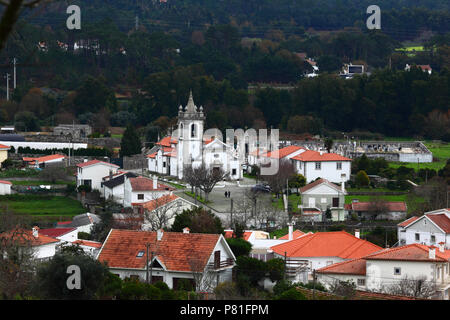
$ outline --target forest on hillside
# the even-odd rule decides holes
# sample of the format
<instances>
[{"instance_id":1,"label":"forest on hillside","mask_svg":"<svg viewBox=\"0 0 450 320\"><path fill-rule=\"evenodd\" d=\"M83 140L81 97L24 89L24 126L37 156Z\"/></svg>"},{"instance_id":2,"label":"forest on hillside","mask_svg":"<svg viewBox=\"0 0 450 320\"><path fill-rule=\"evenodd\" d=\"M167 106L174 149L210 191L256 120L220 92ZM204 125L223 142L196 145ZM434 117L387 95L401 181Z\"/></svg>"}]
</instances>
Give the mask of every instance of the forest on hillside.
<instances>
[{"instance_id":1,"label":"forest on hillside","mask_svg":"<svg viewBox=\"0 0 450 320\"><path fill-rule=\"evenodd\" d=\"M367 1L342 0L338 1L236 1L168 0L167 3L117 0L103 1L79 1L83 14L82 29L69 31L64 27L66 3L52 2L34 16L23 15L0 55L0 68L10 74L12 56L18 59L18 86L12 93L11 101L0 100L0 124L18 124L23 130L32 131L40 127L75 122L92 124L98 133L106 133L108 126L126 126L129 121L139 126L148 141L153 141L159 132L161 136L175 121L179 105L186 103L189 90L193 90L195 103L204 106L209 127L227 128L232 127L279 128L287 132L329 135L338 132L373 132L391 136L409 136L449 140L450 62L450 36L448 24L449 1L381 1L382 15L382 30L367 30L365 24ZM340 79L338 75L343 63L363 63L372 74L348 80ZM398 51L405 37L421 41L421 49L413 52ZM313 69L301 55L314 59L320 69L320 76L312 79L303 77ZM430 75L414 68L409 72L404 72L405 64L429 64L434 72ZM269 88L251 91L248 85L269 84ZM272 84L284 84L292 90L271 89ZM311 30L316 24L327 31ZM332 14L344 18L335 23ZM7 94L2 86L0 94L4 98ZM81 48L73 50L73 43L77 43Z\"/></svg>"}]
</instances>

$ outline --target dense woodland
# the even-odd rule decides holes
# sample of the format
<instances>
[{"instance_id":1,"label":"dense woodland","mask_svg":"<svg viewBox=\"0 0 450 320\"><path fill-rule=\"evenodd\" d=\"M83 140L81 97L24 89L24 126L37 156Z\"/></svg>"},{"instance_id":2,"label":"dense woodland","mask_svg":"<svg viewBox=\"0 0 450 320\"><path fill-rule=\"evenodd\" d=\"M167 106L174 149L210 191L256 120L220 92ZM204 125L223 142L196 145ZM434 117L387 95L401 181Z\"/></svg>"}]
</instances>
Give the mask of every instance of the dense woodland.
<instances>
[{"instance_id":1,"label":"dense woodland","mask_svg":"<svg viewBox=\"0 0 450 320\"><path fill-rule=\"evenodd\" d=\"M9 102L0 101L0 124L15 123L19 129L31 131L65 122L90 123L99 133L106 133L109 126L125 126L129 123L138 124L146 141L153 141L175 123L179 105L186 103L189 90L193 90L195 103L203 106L207 115L207 126L223 129L230 127L275 127L288 132L328 135L338 132L372 131L388 136L408 136L450 140L449 124L450 78L450 37L448 1L378 1L382 11L382 30L370 31L365 28L367 1L342 0L338 1L234 1L170 0L166 3L146 1L79 1L82 12L82 30L70 31L65 28L66 5L59 2L51 3L38 13L25 13L0 56L3 71L11 73L11 58L18 57L18 86ZM343 63L363 63L372 74L348 80L339 79L338 75ZM298 56L301 51L315 60L320 67L320 77L304 78L304 74L312 71L312 67ZM395 50L401 47L404 40L420 41L425 50L411 54ZM414 68L409 72L403 71L406 64L430 64L433 70L432 76ZM291 90L281 90L272 88L249 90L249 85L260 84L283 84ZM70 44L83 42L88 47L76 51L60 49L59 42ZM38 49L37 44L45 40L45 49ZM128 95L124 100L116 94ZM140 18L136 29L135 16ZM1 96L7 95L3 86Z\"/></svg>"}]
</instances>

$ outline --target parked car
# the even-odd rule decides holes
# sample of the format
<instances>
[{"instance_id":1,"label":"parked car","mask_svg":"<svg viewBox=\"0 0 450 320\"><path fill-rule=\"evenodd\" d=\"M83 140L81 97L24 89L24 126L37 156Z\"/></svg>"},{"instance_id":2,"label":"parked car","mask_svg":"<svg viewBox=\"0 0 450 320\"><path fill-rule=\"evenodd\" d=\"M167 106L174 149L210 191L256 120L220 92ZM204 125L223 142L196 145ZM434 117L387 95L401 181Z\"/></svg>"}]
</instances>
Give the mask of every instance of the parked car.
<instances>
[{"instance_id":1,"label":"parked car","mask_svg":"<svg viewBox=\"0 0 450 320\"><path fill-rule=\"evenodd\" d=\"M265 192L270 193L271 191L271 190L270 186L266 185L258 184L254 186L251 189L252 192Z\"/></svg>"}]
</instances>

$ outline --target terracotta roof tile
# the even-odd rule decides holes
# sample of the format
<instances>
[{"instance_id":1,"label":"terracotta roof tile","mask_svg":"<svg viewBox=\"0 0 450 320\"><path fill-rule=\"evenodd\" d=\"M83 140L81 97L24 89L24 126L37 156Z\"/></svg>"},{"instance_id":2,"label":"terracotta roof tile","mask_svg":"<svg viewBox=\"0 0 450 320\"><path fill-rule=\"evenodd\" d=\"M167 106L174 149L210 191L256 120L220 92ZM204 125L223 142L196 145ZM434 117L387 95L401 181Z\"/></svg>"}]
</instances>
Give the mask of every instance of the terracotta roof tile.
<instances>
[{"instance_id":1,"label":"terracotta roof tile","mask_svg":"<svg viewBox=\"0 0 450 320\"><path fill-rule=\"evenodd\" d=\"M291 154L300 150L305 150L305 148L298 146L291 145L291 146L284 147L284 148L268 152L263 156L268 157L279 159L281 159ZM277 153L278 151L278 155Z\"/></svg>"},{"instance_id":2,"label":"terracotta roof tile","mask_svg":"<svg viewBox=\"0 0 450 320\"><path fill-rule=\"evenodd\" d=\"M404 221L398 224L398 226L405 227L411 223L415 221L421 217L415 216L413 216Z\"/></svg>"},{"instance_id":3,"label":"terracotta roof tile","mask_svg":"<svg viewBox=\"0 0 450 320\"><path fill-rule=\"evenodd\" d=\"M100 242L91 241L85 240L77 240L71 243L76 244L77 244L85 246L93 247L94 248L98 248L98 249L102 247L102 243Z\"/></svg>"},{"instance_id":4,"label":"terracotta roof tile","mask_svg":"<svg viewBox=\"0 0 450 320\"><path fill-rule=\"evenodd\" d=\"M118 168L120 167L114 164L98 160L92 160L90 161L85 162L78 164L77 163L77 167L86 167L97 164L105 164L114 167Z\"/></svg>"},{"instance_id":5,"label":"terracotta roof tile","mask_svg":"<svg viewBox=\"0 0 450 320\"><path fill-rule=\"evenodd\" d=\"M177 271L191 271L192 261L197 261L204 267L208 261L220 237L218 234L202 234L190 233L164 232L161 240L157 241L157 232L112 229L101 250L98 259L101 262L107 262L109 267L116 268L123 268L144 269L146 264L146 244L149 243L149 252L155 252L153 257L157 257L168 270ZM141 250L143 253L142 257L136 257Z\"/></svg>"},{"instance_id":6,"label":"terracotta roof tile","mask_svg":"<svg viewBox=\"0 0 450 320\"><path fill-rule=\"evenodd\" d=\"M170 195L164 195L156 199L151 200L143 203L137 203L136 206L140 206L149 211L152 211L177 199L179 199L179 197L173 194L168 194Z\"/></svg>"},{"instance_id":7,"label":"terracotta roof tile","mask_svg":"<svg viewBox=\"0 0 450 320\"><path fill-rule=\"evenodd\" d=\"M32 158L34 157L23 157L23 161L28 162L32 162L33 164L37 161L40 163L45 163L43 162L59 159L63 159L67 157L65 155L55 154L53 155L47 155L47 156Z\"/></svg>"},{"instance_id":8,"label":"terracotta roof tile","mask_svg":"<svg viewBox=\"0 0 450 320\"><path fill-rule=\"evenodd\" d=\"M47 229L40 229L38 233L43 234L47 236L55 238L76 230L78 230L75 228L51 228Z\"/></svg>"},{"instance_id":9,"label":"terracotta roof tile","mask_svg":"<svg viewBox=\"0 0 450 320\"><path fill-rule=\"evenodd\" d=\"M450 250L446 250L443 254L436 247L435 255L437 259L429 259L429 251L430 247L422 244L415 243L408 245L387 249L381 251L373 254L368 255L363 259L370 260L389 260L412 261L439 261L444 262L449 260L450 254Z\"/></svg>"},{"instance_id":10,"label":"terracotta roof tile","mask_svg":"<svg viewBox=\"0 0 450 320\"><path fill-rule=\"evenodd\" d=\"M21 228L17 228L0 234L0 243L4 238L9 240L13 239L18 242L24 244L29 242L32 246L39 246L57 242L59 242L59 240L52 237L47 236L38 232L38 237L34 237L31 230L26 230Z\"/></svg>"},{"instance_id":11,"label":"terracotta roof tile","mask_svg":"<svg viewBox=\"0 0 450 320\"><path fill-rule=\"evenodd\" d=\"M10 146L5 146L7 145L0 144L0 149L4 149L9 150L10 148Z\"/></svg>"},{"instance_id":12,"label":"terracotta roof tile","mask_svg":"<svg viewBox=\"0 0 450 320\"><path fill-rule=\"evenodd\" d=\"M347 232L341 231L336 232L318 232L313 234L309 234L294 240L271 247L272 250L278 254L283 255L285 254L289 257L318 257L322 256L333 257L338 257L345 259L359 258L382 249L381 247L367 241L357 238Z\"/></svg>"},{"instance_id":13,"label":"terracotta roof tile","mask_svg":"<svg viewBox=\"0 0 450 320\"><path fill-rule=\"evenodd\" d=\"M306 185L300 189L300 193L306 192L307 191L323 183L324 183L337 190L337 191L341 191L341 188L337 185L331 182L326 179L322 178L319 179Z\"/></svg>"},{"instance_id":14,"label":"terracotta roof tile","mask_svg":"<svg viewBox=\"0 0 450 320\"><path fill-rule=\"evenodd\" d=\"M446 234L450 233L450 218L445 214L427 214L429 215L425 215L443 230Z\"/></svg>"},{"instance_id":15,"label":"terracotta roof tile","mask_svg":"<svg viewBox=\"0 0 450 320\"><path fill-rule=\"evenodd\" d=\"M407 212L406 203L402 201L398 202L391 201L391 202L386 201L381 203L385 206L386 210L393 212ZM371 202L361 202L357 201L359 202L352 202L350 205L351 210L358 211L372 211L378 209L374 207L373 207Z\"/></svg>"},{"instance_id":16,"label":"terracotta roof tile","mask_svg":"<svg viewBox=\"0 0 450 320\"><path fill-rule=\"evenodd\" d=\"M156 145L159 145L167 147L171 147L171 144L177 144L177 140L176 139L169 136L166 136L158 142L157 141Z\"/></svg>"},{"instance_id":17,"label":"terracotta roof tile","mask_svg":"<svg viewBox=\"0 0 450 320\"><path fill-rule=\"evenodd\" d=\"M333 264L316 270L316 272L320 273L343 274L362 275L366 275L366 260L360 258L358 259L354 259L338 263Z\"/></svg>"},{"instance_id":18,"label":"terracotta roof tile","mask_svg":"<svg viewBox=\"0 0 450 320\"><path fill-rule=\"evenodd\" d=\"M153 180L148 178L143 177L139 176L141 177L130 178L128 179L131 185L133 191L153 191L172 190L176 190L173 188L168 186L161 183L157 182L157 189L153 188Z\"/></svg>"},{"instance_id":19,"label":"terracotta roof tile","mask_svg":"<svg viewBox=\"0 0 450 320\"><path fill-rule=\"evenodd\" d=\"M299 230L295 230L294 232L293 230L293 239L296 239L304 235L305 235L305 233ZM289 234L287 234L283 236L277 239L281 240L288 240L289 238Z\"/></svg>"},{"instance_id":20,"label":"terracotta roof tile","mask_svg":"<svg viewBox=\"0 0 450 320\"><path fill-rule=\"evenodd\" d=\"M301 154L295 156L291 159L305 162L309 162L332 161L352 161L351 159L347 158L335 153L323 153L320 156L320 152L315 151L311 150L306 150L306 151L301 153Z\"/></svg>"},{"instance_id":21,"label":"terracotta roof tile","mask_svg":"<svg viewBox=\"0 0 450 320\"><path fill-rule=\"evenodd\" d=\"M9 181L4 180L0 180L0 184L7 184L11 185L13 184Z\"/></svg>"}]
</instances>

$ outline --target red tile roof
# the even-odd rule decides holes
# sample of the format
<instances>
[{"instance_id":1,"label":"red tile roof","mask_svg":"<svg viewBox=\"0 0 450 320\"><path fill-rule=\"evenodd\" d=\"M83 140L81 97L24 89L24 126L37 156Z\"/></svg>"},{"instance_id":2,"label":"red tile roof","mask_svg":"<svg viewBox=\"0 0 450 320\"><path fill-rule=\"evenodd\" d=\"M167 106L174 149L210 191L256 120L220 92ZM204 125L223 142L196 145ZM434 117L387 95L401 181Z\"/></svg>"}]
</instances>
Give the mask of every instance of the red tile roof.
<instances>
[{"instance_id":1,"label":"red tile roof","mask_svg":"<svg viewBox=\"0 0 450 320\"><path fill-rule=\"evenodd\" d=\"M4 180L0 180L0 184L7 184L11 185L13 184L9 181Z\"/></svg>"},{"instance_id":2,"label":"red tile roof","mask_svg":"<svg viewBox=\"0 0 450 320\"><path fill-rule=\"evenodd\" d=\"M76 230L76 228L51 228L47 229L40 229L38 233L43 234L47 236L55 238Z\"/></svg>"},{"instance_id":3,"label":"red tile roof","mask_svg":"<svg viewBox=\"0 0 450 320\"><path fill-rule=\"evenodd\" d=\"M5 146L7 145L0 144L0 149L4 149L9 150L10 148L10 146Z\"/></svg>"},{"instance_id":4,"label":"red tile roof","mask_svg":"<svg viewBox=\"0 0 450 320\"><path fill-rule=\"evenodd\" d=\"M335 274L343 274L362 275L366 275L366 260L361 258L357 259L354 259L338 263L333 264L316 270L316 272L320 273Z\"/></svg>"},{"instance_id":5,"label":"red tile roof","mask_svg":"<svg viewBox=\"0 0 450 320\"><path fill-rule=\"evenodd\" d=\"M244 231L242 239L243 239L247 241L250 237L252 235L253 231ZM232 230L226 230L225 233L224 237L227 238L233 238L234 236L234 231Z\"/></svg>"},{"instance_id":6,"label":"red tile roof","mask_svg":"<svg viewBox=\"0 0 450 320\"><path fill-rule=\"evenodd\" d=\"M385 201L387 202L382 202L383 206L385 206L386 210L387 210L391 212L405 212L407 211L406 204L405 202L391 202ZM374 203L370 202L361 202L357 201L359 202L352 202L349 206L350 210L357 211L372 211L377 209L372 204Z\"/></svg>"},{"instance_id":7,"label":"red tile roof","mask_svg":"<svg viewBox=\"0 0 450 320\"><path fill-rule=\"evenodd\" d=\"M442 229L446 234L450 233L450 218L445 214L427 214L426 216Z\"/></svg>"},{"instance_id":8,"label":"red tile roof","mask_svg":"<svg viewBox=\"0 0 450 320\"><path fill-rule=\"evenodd\" d=\"M421 217L415 216L413 216L404 221L398 224L398 226L405 227L411 223L415 221Z\"/></svg>"},{"instance_id":9,"label":"red tile roof","mask_svg":"<svg viewBox=\"0 0 450 320\"><path fill-rule=\"evenodd\" d=\"M337 190L337 191L341 191L341 188L337 185L328 181L327 179L321 178L319 179L306 185L300 189L300 193L306 192L307 191L323 183L324 183Z\"/></svg>"},{"instance_id":10,"label":"red tile roof","mask_svg":"<svg viewBox=\"0 0 450 320\"><path fill-rule=\"evenodd\" d=\"M191 272L193 263L197 264L204 268L210 257L220 237L218 234L202 234L190 233L164 232L161 240L157 241L157 232L150 232L144 231L112 229L105 242L100 252L98 259L101 262L107 262L108 266L114 268L121 268L144 269L146 265L146 244L149 243L149 252L154 252L154 257L157 257L168 270L175 271L184 271ZM136 257L140 251L144 252L142 257Z\"/></svg>"},{"instance_id":11,"label":"red tile roof","mask_svg":"<svg viewBox=\"0 0 450 320\"><path fill-rule=\"evenodd\" d=\"M90 241L84 240L77 240L71 243L76 244L77 244L81 245L86 246L97 248L101 248L102 244L101 242Z\"/></svg>"},{"instance_id":12,"label":"red tile roof","mask_svg":"<svg viewBox=\"0 0 450 320\"><path fill-rule=\"evenodd\" d=\"M157 184L157 188L155 190L153 187L153 180L148 178L142 177L137 177L135 178L130 178L128 179L131 185L133 191L154 191L171 190L175 190L175 189L166 185L162 184L158 182Z\"/></svg>"},{"instance_id":13,"label":"red tile roof","mask_svg":"<svg viewBox=\"0 0 450 320\"><path fill-rule=\"evenodd\" d=\"M331 161L351 161L351 159L342 156L335 153L323 153L320 156L320 152L315 151L311 150L306 150L306 151L290 159L306 162L310 162Z\"/></svg>"},{"instance_id":14,"label":"red tile roof","mask_svg":"<svg viewBox=\"0 0 450 320\"><path fill-rule=\"evenodd\" d=\"M157 141L156 145L159 145L167 147L171 147L171 144L177 144L177 140L169 136L166 136L158 142Z\"/></svg>"},{"instance_id":15,"label":"red tile roof","mask_svg":"<svg viewBox=\"0 0 450 320\"><path fill-rule=\"evenodd\" d=\"M158 151L154 152L151 154L147 155L147 158L155 158L157 153L157 152Z\"/></svg>"},{"instance_id":16,"label":"red tile roof","mask_svg":"<svg viewBox=\"0 0 450 320\"><path fill-rule=\"evenodd\" d=\"M78 164L77 163L77 167L86 167L97 164L105 164L114 167L118 168L120 167L114 164L98 160L92 160L90 161L85 162Z\"/></svg>"},{"instance_id":17,"label":"red tile roof","mask_svg":"<svg viewBox=\"0 0 450 320\"><path fill-rule=\"evenodd\" d=\"M38 237L34 237L31 230L27 230L20 228L16 228L14 229L0 234L0 242L5 239L17 241L22 244L28 243L32 246L39 246L57 242L60 240L42 234L38 230Z\"/></svg>"},{"instance_id":18,"label":"red tile roof","mask_svg":"<svg viewBox=\"0 0 450 320\"><path fill-rule=\"evenodd\" d=\"M268 152L263 156L268 157L279 159L281 159L291 154L300 150L305 150L305 148L298 146L291 145L291 146L284 147L284 148ZM277 153L278 151L278 155Z\"/></svg>"},{"instance_id":19,"label":"red tile roof","mask_svg":"<svg viewBox=\"0 0 450 320\"><path fill-rule=\"evenodd\" d=\"M37 158L31 157L23 157L23 161L27 162L31 162L31 164L33 164L37 161L40 163L44 163L47 161L49 161L59 159L63 159L67 157L65 155L55 154L53 155L49 155L41 157L35 157Z\"/></svg>"},{"instance_id":20,"label":"red tile roof","mask_svg":"<svg viewBox=\"0 0 450 320\"><path fill-rule=\"evenodd\" d=\"M437 261L444 262L449 260L450 256L450 250L445 250L444 254L435 247L435 255L436 259L429 259L429 251L430 247L425 245L415 243L408 245L387 249L381 251L373 254L368 255L363 259L370 260L388 260L411 261Z\"/></svg>"},{"instance_id":21,"label":"red tile roof","mask_svg":"<svg viewBox=\"0 0 450 320\"><path fill-rule=\"evenodd\" d=\"M289 257L338 257L345 259L359 258L382 249L382 248L374 244L356 237L344 231L340 231L336 232L318 232L313 234L309 234L294 240L271 247L273 251L280 255L286 254Z\"/></svg>"},{"instance_id":22,"label":"red tile roof","mask_svg":"<svg viewBox=\"0 0 450 320\"><path fill-rule=\"evenodd\" d=\"M305 233L299 230L295 230L294 232L293 230L293 239L296 239L304 235L305 235ZM288 240L289 238L289 234L287 234L279 238L279 240Z\"/></svg>"},{"instance_id":23,"label":"red tile roof","mask_svg":"<svg viewBox=\"0 0 450 320\"><path fill-rule=\"evenodd\" d=\"M165 195L153 200L151 200L147 202L141 203L137 203L136 206L140 206L149 211L152 211L175 200L179 198L179 197L173 194L168 194L170 195Z\"/></svg>"}]
</instances>

